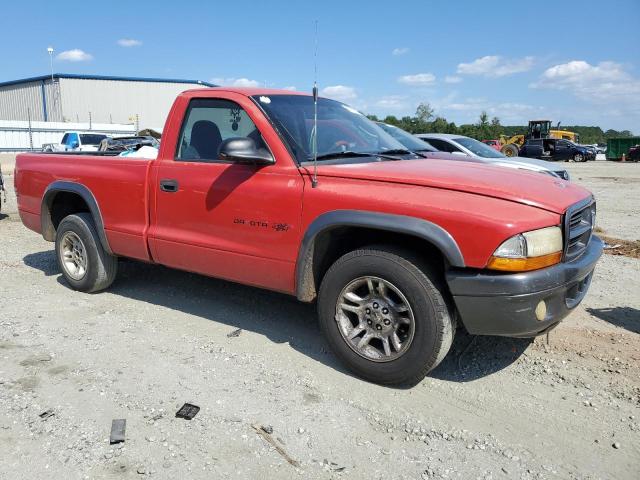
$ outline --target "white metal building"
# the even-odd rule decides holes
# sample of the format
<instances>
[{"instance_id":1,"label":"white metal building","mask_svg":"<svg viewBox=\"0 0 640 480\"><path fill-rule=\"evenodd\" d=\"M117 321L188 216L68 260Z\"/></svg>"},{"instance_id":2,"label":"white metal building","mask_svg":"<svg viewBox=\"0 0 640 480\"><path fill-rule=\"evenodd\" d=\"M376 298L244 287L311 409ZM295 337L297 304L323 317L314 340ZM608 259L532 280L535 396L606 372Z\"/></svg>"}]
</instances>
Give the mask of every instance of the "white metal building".
<instances>
[{"instance_id":1,"label":"white metal building","mask_svg":"<svg viewBox=\"0 0 640 480\"><path fill-rule=\"evenodd\" d=\"M172 103L178 93L188 89L215 86L209 83L197 80L164 79L67 74L55 74L0 83L0 120L97 123L102 124L136 124L141 128L152 128L161 130Z\"/></svg>"}]
</instances>

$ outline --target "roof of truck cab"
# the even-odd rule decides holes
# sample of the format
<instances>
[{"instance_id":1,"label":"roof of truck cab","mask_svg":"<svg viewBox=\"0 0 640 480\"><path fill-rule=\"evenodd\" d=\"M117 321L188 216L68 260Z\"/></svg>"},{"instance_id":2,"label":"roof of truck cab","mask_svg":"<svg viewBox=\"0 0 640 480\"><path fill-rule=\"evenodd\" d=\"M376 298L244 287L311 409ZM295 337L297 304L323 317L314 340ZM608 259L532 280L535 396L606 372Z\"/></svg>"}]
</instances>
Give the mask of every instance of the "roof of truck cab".
<instances>
[{"instance_id":1,"label":"roof of truck cab","mask_svg":"<svg viewBox=\"0 0 640 480\"><path fill-rule=\"evenodd\" d=\"M187 90L182 94L186 94L189 96L205 96L212 95L216 92L222 91L240 94L247 96L266 95L264 96L275 95L311 95L311 92L305 92L282 89L273 89L253 87L212 87L207 89L193 89Z\"/></svg>"}]
</instances>

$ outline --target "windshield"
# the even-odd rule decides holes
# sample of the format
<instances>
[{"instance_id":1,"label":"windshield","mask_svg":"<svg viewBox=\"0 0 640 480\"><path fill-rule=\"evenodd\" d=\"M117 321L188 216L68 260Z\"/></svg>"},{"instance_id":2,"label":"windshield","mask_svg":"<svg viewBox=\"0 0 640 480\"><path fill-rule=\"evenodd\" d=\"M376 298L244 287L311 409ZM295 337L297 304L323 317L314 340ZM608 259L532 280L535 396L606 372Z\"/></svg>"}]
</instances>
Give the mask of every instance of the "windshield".
<instances>
[{"instance_id":1,"label":"windshield","mask_svg":"<svg viewBox=\"0 0 640 480\"><path fill-rule=\"evenodd\" d=\"M475 155L479 157L486 158L503 158L506 156L501 153L487 145L481 142L471 138L467 137L459 137L452 140L461 145L471 151Z\"/></svg>"},{"instance_id":2,"label":"windshield","mask_svg":"<svg viewBox=\"0 0 640 480\"><path fill-rule=\"evenodd\" d=\"M356 154L381 153L386 151L405 150L404 146L355 109L339 102L319 97L317 109L317 151L318 157L345 152L355 152ZM307 162L313 159L313 141L314 107L313 97L304 95L262 95L252 97L260 105L283 136L299 163Z\"/></svg>"},{"instance_id":3,"label":"windshield","mask_svg":"<svg viewBox=\"0 0 640 480\"><path fill-rule=\"evenodd\" d=\"M398 141L406 148L411 151L417 152L424 151L429 151L436 152L437 150L425 141L418 138L406 131L398 127L383 123L375 122L378 126Z\"/></svg>"},{"instance_id":4,"label":"windshield","mask_svg":"<svg viewBox=\"0 0 640 480\"><path fill-rule=\"evenodd\" d=\"M81 143L84 145L98 145L103 139L107 138L106 135L92 134L80 134Z\"/></svg>"}]
</instances>

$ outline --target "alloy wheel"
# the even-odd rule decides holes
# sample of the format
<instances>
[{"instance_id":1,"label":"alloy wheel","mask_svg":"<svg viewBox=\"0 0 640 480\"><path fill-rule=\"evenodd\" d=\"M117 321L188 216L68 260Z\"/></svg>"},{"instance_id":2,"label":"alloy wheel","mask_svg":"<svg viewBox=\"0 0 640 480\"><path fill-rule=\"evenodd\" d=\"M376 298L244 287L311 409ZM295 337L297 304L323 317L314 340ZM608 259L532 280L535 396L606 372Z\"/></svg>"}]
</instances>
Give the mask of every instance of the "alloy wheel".
<instances>
[{"instance_id":1,"label":"alloy wheel","mask_svg":"<svg viewBox=\"0 0 640 480\"><path fill-rule=\"evenodd\" d=\"M368 360L376 362L386 362L394 360L406 353L413 341L415 330L415 317L406 296L392 283L382 278L371 276L363 276L352 281L344 287L337 299L335 319L343 339L354 352Z\"/></svg>"}]
</instances>

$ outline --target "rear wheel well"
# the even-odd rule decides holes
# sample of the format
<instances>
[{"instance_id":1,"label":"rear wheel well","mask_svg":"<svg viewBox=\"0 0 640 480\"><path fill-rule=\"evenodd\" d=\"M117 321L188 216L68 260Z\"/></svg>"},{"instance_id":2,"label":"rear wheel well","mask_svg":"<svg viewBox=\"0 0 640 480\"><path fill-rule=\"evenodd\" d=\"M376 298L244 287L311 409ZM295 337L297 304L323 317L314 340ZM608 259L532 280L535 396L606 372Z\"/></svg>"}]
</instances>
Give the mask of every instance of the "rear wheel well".
<instances>
[{"instance_id":1,"label":"rear wheel well","mask_svg":"<svg viewBox=\"0 0 640 480\"><path fill-rule=\"evenodd\" d=\"M367 246L376 245L388 245L412 251L431 265L438 275L442 275L447 265L447 260L439 249L427 240L413 235L378 229L363 227L343 226L324 230L317 235L313 243L312 254L306 259L312 264L301 281L305 284L299 290L298 296L302 300L311 301L316 295L323 277L336 260L348 252Z\"/></svg>"},{"instance_id":2,"label":"rear wheel well","mask_svg":"<svg viewBox=\"0 0 640 480\"><path fill-rule=\"evenodd\" d=\"M42 234L45 240L50 241L54 241L59 224L66 216L76 213L84 213L82 212L92 213L90 207L82 196L78 193L67 191L57 191L53 192L47 192L43 201L41 215Z\"/></svg>"},{"instance_id":3,"label":"rear wheel well","mask_svg":"<svg viewBox=\"0 0 640 480\"><path fill-rule=\"evenodd\" d=\"M68 215L82 212L91 213L89 206L81 196L72 192L61 191L57 193L50 204L49 211L52 225L55 231L57 229L59 224Z\"/></svg>"}]
</instances>

